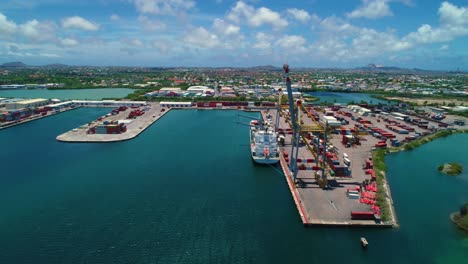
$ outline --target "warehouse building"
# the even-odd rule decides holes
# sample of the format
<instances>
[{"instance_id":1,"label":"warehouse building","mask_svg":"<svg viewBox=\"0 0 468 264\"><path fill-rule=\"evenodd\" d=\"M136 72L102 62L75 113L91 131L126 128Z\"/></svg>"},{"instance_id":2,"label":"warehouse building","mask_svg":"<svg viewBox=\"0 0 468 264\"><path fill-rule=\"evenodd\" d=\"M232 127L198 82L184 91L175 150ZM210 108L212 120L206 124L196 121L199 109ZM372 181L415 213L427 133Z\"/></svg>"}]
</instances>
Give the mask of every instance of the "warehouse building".
<instances>
[{"instance_id":1,"label":"warehouse building","mask_svg":"<svg viewBox=\"0 0 468 264\"><path fill-rule=\"evenodd\" d=\"M24 100L8 103L6 105L6 109L11 110L21 109L26 108L35 108L47 105L49 102L49 100L48 99L44 99L38 98L40 99L34 99Z\"/></svg>"},{"instance_id":2,"label":"warehouse building","mask_svg":"<svg viewBox=\"0 0 468 264\"><path fill-rule=\"evenodd\" d=\"M192 86L187 89L187 92L198 94L204 95L209 94L214 94L214 89L212 89L206 86Z\"/></svg>"},{"instance_id":3,"label":"warehouse building","mask_svg":"<svg viewBox=\"0 0 468 264\"><path fill-rule=\"evenodd\" d=\"M97 107L114 107L118 106L137 107L144 106L146 105L146 101L126 101L106 100L99 101L87 100L75 100L71 101L76 105L78 106Z\"/></svg>"}]
</instances>

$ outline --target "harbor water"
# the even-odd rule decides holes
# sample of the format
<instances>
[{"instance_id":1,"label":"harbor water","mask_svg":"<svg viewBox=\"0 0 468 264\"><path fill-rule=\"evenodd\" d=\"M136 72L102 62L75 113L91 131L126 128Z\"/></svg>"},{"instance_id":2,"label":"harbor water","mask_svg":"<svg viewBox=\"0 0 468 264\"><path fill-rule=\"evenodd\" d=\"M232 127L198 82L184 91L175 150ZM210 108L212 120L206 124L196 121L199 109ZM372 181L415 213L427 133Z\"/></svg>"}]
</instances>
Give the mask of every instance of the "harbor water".
<instances>
[{"instance_id":1,"label":"harbor water","mask_svg":"<svg viewBox=\"0 0 468 264\"><path fill-rule=\"evenodd\" d=\"M97 89L74 89L58 90L36 89L28 89L6 90L0 89L0 97L6 98L10 97L19 98L31 98L58 99L65 100L69 99L84 100L99 100L107 98L123 98L135 91L133 89L123 88L99 88Z\"/></svg>"},{"instance_id":2,"label":"harbor water","mask_svg":"<svg viewBox=\"0 0 468 264\"><path fill-rule=\"evenodd\" d=\"M352 93L330 92L325 92L319 91L321 92L313 92L307 93L314 97L319 98L318 103L323 102L333 103L348 104L354 102L355 104L359 104L363 101L369 104L379 104L377 103L388 104L392 102L373 98L371 94L361 93Z\"/></svg>"},{"instance_id":3,"label":"harbor water","mask_svg":"<svg viewBox=\"0 0 468 264\"><path fill-rule=\"evenodd\" d=\"M450 222L448 215L468 200L468 147L468 135L456 135L437 140L412 151L393 154L387 157L388 175L401 228L383 229L303 227L283 175L278 167L260 166L254 164L250 158L248 127L237 124L238 111L182 110L170 112L133 140L116 143L86 144L62 143L55 140L56 136L107 113L109 109L81 108L0 131L0 158L2 167L0 177L0 263L287 263L462 263L467 260L468 244L466 236ZM458 160L466 169L459 177L448 177L437 172L438 163ZM361 249L360 236L365 236L370 243L367 251Z\"/></svg>"}]
</instances>

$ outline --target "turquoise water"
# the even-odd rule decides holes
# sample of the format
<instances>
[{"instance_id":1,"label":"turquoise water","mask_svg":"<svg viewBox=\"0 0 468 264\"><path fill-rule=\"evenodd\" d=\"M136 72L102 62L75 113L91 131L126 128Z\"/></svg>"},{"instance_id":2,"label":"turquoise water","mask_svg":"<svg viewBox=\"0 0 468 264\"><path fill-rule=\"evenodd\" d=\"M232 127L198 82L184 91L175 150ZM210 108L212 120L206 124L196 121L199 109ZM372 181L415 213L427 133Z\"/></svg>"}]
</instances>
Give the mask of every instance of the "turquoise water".
<instances>
[{"instance_id":1,"label":"turquoise water","mask_svg":"<svg viewBox=\"0 0 468 264\"><path fill-rule=\"evenodd\" d=\"M248 128L235 124L237 111L201 111L193 110L171 111L137 138L127 142L100 144L71 144L56 142L55 136L107 113L108 109L79 108L68 112L0 131L2 171L0 175L0 263L321 263L460 263L467 258L467 243L462 234L449 221L448 214L468 200L468 173L455 178L439 175L436 170L438 163L455 160L468 167L468 150L466 146L468 135L458 135L436 141L410 152L402 152L388 157L389 177L401 227L396 229L322 228L303 228L284 178L275 168L254 165L248 153ZM358 238L363 235L371 242L368 252L361 249ZM420 183L420 187L407 187ZM450 151L439 157L442 151Z\"/></svg>"},{"instance_id":2,"label":"turquoise water","mask_svg":"<svg viewBox=\"0 0 468 264\"><path fill-rule=\"evenodd\" d=\"M22 90L0 90L0 97L30 98L38 98L53 99L55 98L64 100L65 99L74 99L81 100L79 99L99 100L105 98L123 98L129 94L134 92L134 89L120 88L101 88L99 89L79 89L57 90L38 89Z\"/></svg>"},{"instance_id":3,"label":"turquoise water","mask_svg":"<svg viewBox=\"0 0 468 264\"><path fill-rule=\"evenodd\" d=\"M329 92L310 92L309 94L320 99L320 100L316 102L321 102L338 103L347 104L354 101L357 104L361 103L361 101L366 101L367 103L378 104L378 103L387 104L390 102L388 101L382 100L374 98L372 98L370 94L360 93L351 93Z\"/></svg>"},{"instance_id":4,"label":"turquoise water","mask_svg":"<svg viewBox=\"0 0 468 264\"><path fill-rule=\"evenodd\" d=\"M433 258L436 263L460 263L468 261L468 236L464 236L448 219L449 214L459 210L460 206L468 201L468 134L458 134L446 138L442 138L413 150L390 155L386 159L388 170L388 177L401 226L402 239L413 242L411 249L422 259L427 256L428 261ZM464 172L455 178L441 174L437 171L437 167L444 162L458 162L465 168Z\"/></svg>"}]
</instances>

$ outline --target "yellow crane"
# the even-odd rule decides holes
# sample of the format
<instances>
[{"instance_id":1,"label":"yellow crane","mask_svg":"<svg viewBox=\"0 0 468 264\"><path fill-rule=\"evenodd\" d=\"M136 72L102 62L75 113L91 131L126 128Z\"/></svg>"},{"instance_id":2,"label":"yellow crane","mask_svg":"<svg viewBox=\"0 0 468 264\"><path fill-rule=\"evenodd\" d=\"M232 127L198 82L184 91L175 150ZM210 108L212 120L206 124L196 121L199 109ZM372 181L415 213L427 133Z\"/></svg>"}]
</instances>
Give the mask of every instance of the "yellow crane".
<instances>
[{"instance_id":1,"label":"yellow crane","mask_svg":"<svg viewBox=\"0 0 468 264\"><path fill-rule=\"evenodd\" d=\"M317 143L317 149L315 150L308 141L305 135L307 133L311 133L320 135L324 135L325 142L324 143L324 150L326 147L326 127L316 120L303 104L301 100L297 100L294 104L293 100L290 80L288 75L289 71L289 67L285 64L284 68L286 77L286 84L288 95L288 105L284 106L282 104L284 96L281 89L278 90L277 128L279 128L279 118L281 115L293 130L292 148L291 153L290 168L294 173L293 180L296 180L297 170L297 159L299 143L302 140L307 146L310 151L314 156L318 167L321 168L321 174L317 171L314 172L315 179L320 187L323 188L327 186L327 179L325 171L326 164L325 163L325 150L322 161L319 162L319 157L318 153L319 149L319 143ZM303 121L301 112L307 116L312 121ZM289 116L285 111L285 109L289 109Z\"/></svg>"}]
</instances>

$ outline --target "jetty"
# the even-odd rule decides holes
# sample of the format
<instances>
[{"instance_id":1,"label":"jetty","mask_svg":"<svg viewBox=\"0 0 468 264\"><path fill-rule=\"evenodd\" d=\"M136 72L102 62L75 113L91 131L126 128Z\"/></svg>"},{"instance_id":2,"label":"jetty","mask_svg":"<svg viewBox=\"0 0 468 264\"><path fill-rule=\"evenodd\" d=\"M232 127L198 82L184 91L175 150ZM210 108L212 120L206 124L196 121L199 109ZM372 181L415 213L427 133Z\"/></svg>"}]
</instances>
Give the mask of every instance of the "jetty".
<instances>
[{"instance_id":1,"label":"jetty","mask_svg":"<svg viewBox=\"0 0 468 264\"><path fill-rule=\"evenodd\" d=\"M158 103L148 103L139 107L129 107L124 110L118 111L111 110L109 114L107 114L101 117L97 117L96 120L92 120L88 123L60 135L56 139L61 142L90 143L96 143L115 142L129 140L134 138L141 134L145 130L154 123L170 111L170 109L163 107ZM95 132L98 125L118 126L126 128L116 131L99 133L100 131ZM132 114L132 111L138 111L138 114Z\"/></svg>"}]
</instances>

